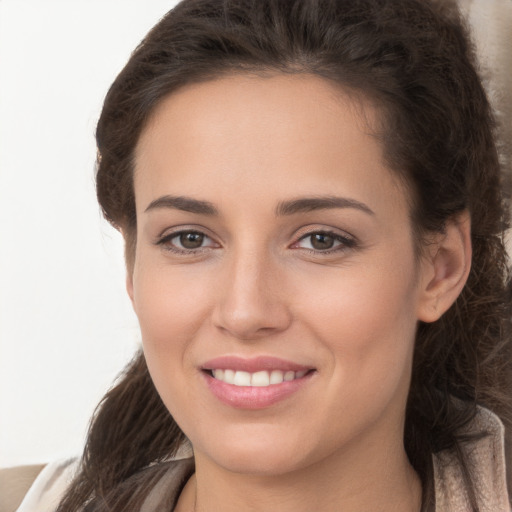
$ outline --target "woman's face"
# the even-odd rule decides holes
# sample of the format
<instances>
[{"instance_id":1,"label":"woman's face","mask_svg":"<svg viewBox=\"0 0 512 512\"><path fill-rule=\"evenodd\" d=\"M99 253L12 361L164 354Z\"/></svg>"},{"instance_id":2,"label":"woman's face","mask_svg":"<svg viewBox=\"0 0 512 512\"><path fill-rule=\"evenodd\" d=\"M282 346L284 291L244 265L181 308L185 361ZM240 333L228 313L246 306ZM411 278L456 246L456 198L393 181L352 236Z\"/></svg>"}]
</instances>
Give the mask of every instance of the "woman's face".
<instances>
[{"instance_id":1,"label":"woman's face","mask_svg":"<svg viewBox=\"0 0 512 512\"><path fill-rule=\"evenodd\" d=\"M138 232L134 268L127 284L141 327L144 350L152 378L166 406L193 444L197 459L242 473L281 474L317 463L396 448L402 450L403 425L416 326L423 309L422 289L428 272L424 263L415 259L407 197L403 188L384 164L381 145L369 134L376 115L370 104L358 104L324 81L308 75L266 77L234 76L187 87L169 97L156 109L137 146L135 181Z\"/></svg>"}]
</instances>

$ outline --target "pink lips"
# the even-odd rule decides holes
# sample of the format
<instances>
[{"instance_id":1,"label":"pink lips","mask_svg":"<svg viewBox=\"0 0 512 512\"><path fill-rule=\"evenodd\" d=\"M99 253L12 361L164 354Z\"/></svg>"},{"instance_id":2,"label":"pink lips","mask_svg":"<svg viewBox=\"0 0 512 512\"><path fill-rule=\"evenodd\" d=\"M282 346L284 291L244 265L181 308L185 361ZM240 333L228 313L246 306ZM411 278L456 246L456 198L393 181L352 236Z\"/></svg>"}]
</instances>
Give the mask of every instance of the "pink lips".
<instances>
[{"instance_id":1,"label":"pink lips","mask_svg":"<svg viewBox=\"0 0 512 512\"><path fill-rule=\"evenodd\" d=\"M224 356L210 360L203 364L203 369L209 370L214 369L230 369L244 371L252 373L263 370L271 371L273 370L294 371L308 370L312 368L275 357L264 356L248 359L232 356Z\"/></svg>"},{"instance_id":2,"label":"pink lips","mask_svg":"<svg viewBox=\"0 0 512 512\"><path fill-rule=\"evenodd\" d=\"M209 389L220 401L234 408L247 409L262 409L273 405L289 397L301 389L310 379L313 373L313 368L277 358L264 356L248 359L231 356L225 356L210 360L202 365L203 374ZM253 373L260 371L268 371L279 370L285 372L291 371L295 372L308 371L303 377L263 387L249 386L239 386L227 383L214 378L209 371L214 369L231 370Z\"/></svg>"}]
</instances>

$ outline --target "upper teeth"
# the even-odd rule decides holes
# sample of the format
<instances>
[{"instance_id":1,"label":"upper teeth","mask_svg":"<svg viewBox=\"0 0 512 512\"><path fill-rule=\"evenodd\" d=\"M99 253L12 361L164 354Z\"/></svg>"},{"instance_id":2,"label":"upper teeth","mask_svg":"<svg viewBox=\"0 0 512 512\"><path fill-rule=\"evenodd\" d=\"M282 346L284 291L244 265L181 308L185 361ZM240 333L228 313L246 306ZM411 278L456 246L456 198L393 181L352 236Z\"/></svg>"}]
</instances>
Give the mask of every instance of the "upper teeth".
<instances>
[{"instance_id":1,"label":"upper teeth","mask_svg":"<svg viewBox=\"0 0 512 512\"><path fill-rule=\"evenodd\" d=\"M238 386L254 386L263 387L276 384L280 384L284 381L290 381L304 376L307 372L307 370L296 371L298 372L276 370L270 371L260 371L252 373L227 369L213 369L212 373L215 379L220 380L226 383Z\"/></svg>"}]
</instances>

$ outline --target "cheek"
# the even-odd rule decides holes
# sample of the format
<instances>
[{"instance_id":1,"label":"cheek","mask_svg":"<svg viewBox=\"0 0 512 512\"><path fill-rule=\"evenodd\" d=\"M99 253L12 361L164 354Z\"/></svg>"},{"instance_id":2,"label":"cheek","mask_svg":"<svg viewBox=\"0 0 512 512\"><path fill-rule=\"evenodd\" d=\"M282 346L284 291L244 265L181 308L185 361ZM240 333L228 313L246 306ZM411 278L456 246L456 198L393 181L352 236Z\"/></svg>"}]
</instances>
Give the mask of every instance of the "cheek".
<instances>
[{"instance_id":1,"label":"cheek","mask_svg":"<svg viewBox=\"0 0 512 512\"><path fill-rule=\"evenodd\" d=\"M417 293L414 285L415 269L407 260L401 265L368 265L363 271L343 272L343 276L325 283L317 282L316 296L321 300L304 302L301 306L303 318L309 318L309 328L317 339L321 339L330 353L334 377L333 386L363 394L377 394L390 392L409 375L417 323L415 312Z\"/></svg>"},{"instance_id":2,"label":"cheek","mask_svg":"<svg viewBox=\"0 0 512 512\"><path fill-rule=\"evenodd\" d=\"M330 310L325 307L312 309L310 318L315 318L310 325L316 338L322 340L329 353L328 375L324 398L317 406L323 410L318 416L322 422L322 428L330 438L345 442L359 433L363 433L372 425L381 425L391 419L393 430L400 422L409 390L416 323L409 304L403 295L384 293L376 287L368 287L363 290L360 285L352 290L347 287L341 297L333 298Z\"/></svg>"},{"instance_id":3,"label":"cheek","mask_svg":"<svg viewBox=\"0 0 512 512\"><path fill-rule=\"evenodd\" d=\"M379 258L368 257L360 263L340 268L328 269L320 269L301 280L305 284L294 290L295 295L300 297L300 315L320 318L319 323L334 335L339 328L363 333L383 329L400 329L400 324L409 319L415 324L415 307L417 291L415 286L416 272L413 257L398 257L395 250L389 250Z\"/></svg>"},{"instance_id":4,"label":"cheek","mask_svg":"<svg viewBox=\"0 0 512 512\"><path fill-rule=\"evenodd\" d=\"M162 379L167 379L174 373L192 367L186 364L193 344L190 342L196 338L204 319L208 318L210 308L202 287L198 285L199 276L190 276L185 272L174 272L170 275L169 269L162 268L154 270L149 264L145 269L137 271L134 276L134 306L140 325L144 350L148 366L157 386Z\"/></svg>"},{"instance_id":5,"label":"cheek","mask_svg":"<svg viewBox=\"0 0 512 512\"><path fill-rule=\"evenodd\" d=\"M155 265L150 262L140 264L141 269L136 269L134 276L134 307L143 332L148 334L148 341L157 342L160 338L167 343L176 336L180 336L183 330L193 330L200 324L201 318L207 315L208 305L204 292L205 286L209 286L208 279L196 272L176 271L163 265ZM192 322L193 317L196 321Z\"/></svg>"},{"instance_id":6,"label":"cheek","mask_svg":"<svg viewBox=\"0 0 512 512\"><path fill-rule=\"evenodd\" d=\"M201 325L201 318L207 317L205 301L193 279L189 279L175 272L170 278L168 269L162 268L156 270L149 265L134 274L134 307L139 321L145 358L152 379L158 392L166 406L181 427L183 411L188 411L189 405L197 401L189 384L191 379L195 379L197 371L192 362L191 353L192 341L196 338Z\"/></svg>"}]
</instances>

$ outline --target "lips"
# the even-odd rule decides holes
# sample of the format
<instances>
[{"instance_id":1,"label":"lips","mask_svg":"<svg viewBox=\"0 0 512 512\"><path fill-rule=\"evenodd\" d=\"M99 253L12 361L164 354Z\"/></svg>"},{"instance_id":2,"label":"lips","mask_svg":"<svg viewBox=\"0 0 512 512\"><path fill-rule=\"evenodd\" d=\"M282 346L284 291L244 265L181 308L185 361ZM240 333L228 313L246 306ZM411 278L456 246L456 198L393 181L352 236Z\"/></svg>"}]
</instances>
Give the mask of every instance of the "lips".
<instances>
[{"instance_id":1,"label":"lips","mask_svg":"<svg viewBox=\"0 0 512 512\"><path fill-rule=\"evenodd\" d=\"M235 408L248 409L259 409L271 406L287 398L300 390L316 370L310 367L277 358L265 356L249 359L227 356L208 361L202 367L202 371L209 389L220 401Z\"/></svg>"},{"instance_id":2,"label":"lips","mask_svg":"<svg viewBox=\"0 0 512 512\"><path fill-rule=\"evenodd\" d=\"M223 369L232 369L236 371L243 371L252 373L264 370L270 371L275 370L279 370L284 372L288 371L292 371L296 372L304 370L309 370L313 368L304 365L278 358L269 356L262 356L251 358L244 358L233 356L223 356L207 361L201 367L206 370Z\"/></svg>"}]
</instances>

